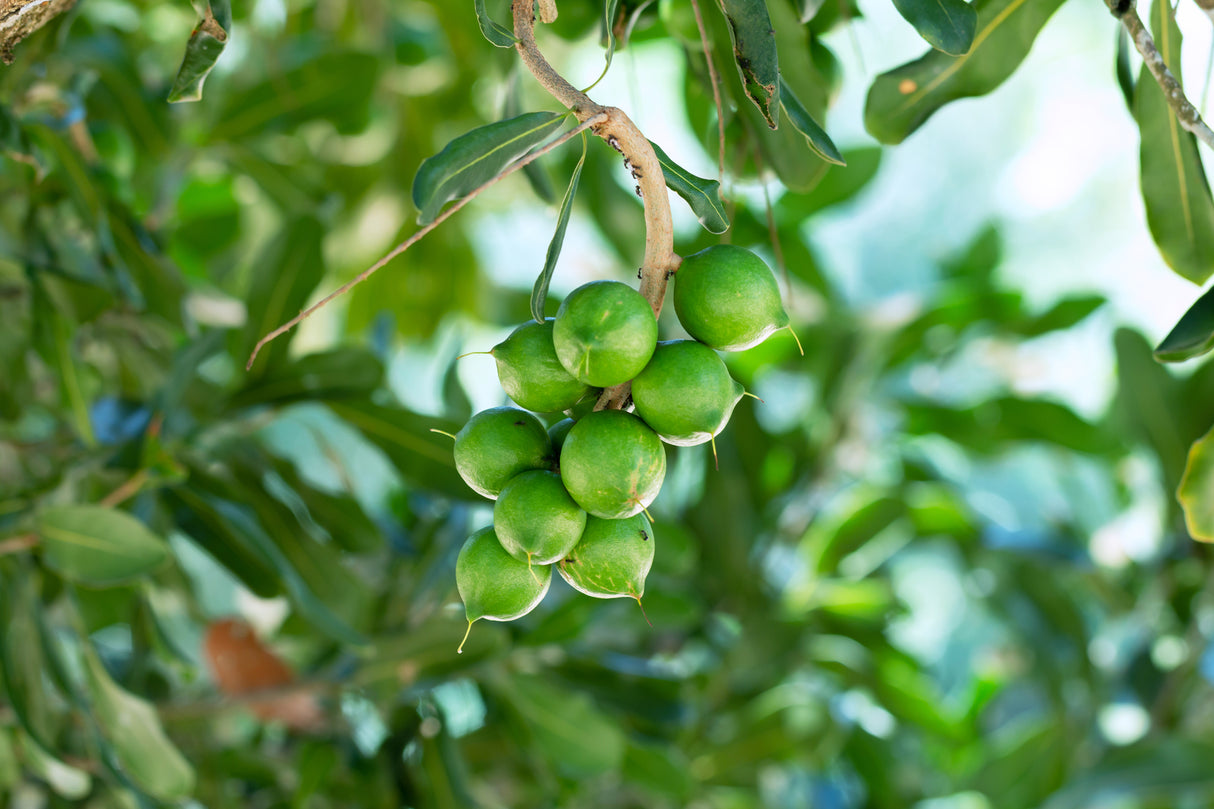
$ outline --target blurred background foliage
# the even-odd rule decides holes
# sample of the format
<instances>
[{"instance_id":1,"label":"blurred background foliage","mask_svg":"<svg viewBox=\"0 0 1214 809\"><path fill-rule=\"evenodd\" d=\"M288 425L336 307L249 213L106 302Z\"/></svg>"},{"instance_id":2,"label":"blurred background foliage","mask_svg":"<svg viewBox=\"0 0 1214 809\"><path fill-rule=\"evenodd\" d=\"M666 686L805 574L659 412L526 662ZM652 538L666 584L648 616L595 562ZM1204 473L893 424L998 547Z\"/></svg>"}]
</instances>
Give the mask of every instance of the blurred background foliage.
<instances>
[{"instance_id":1,"label":"blurred background foliage","mask_svg":"<svg viewBox=\"0 0 1214 809\"><path fill-rule=\"evenodd\" d=\"M474 807L915 807L919 809L1203 807L1214 801L1214 592L1209 547L1192 541L1175 491L1188 491L1191 515L1210 509L1205 454L1184 475L1190 446L1214 424L1214 367L1161 367L1147 338L1106 315L1101 295L1080 292L1038 302L1000 271L1006 242L992 224L949 251L911 257L930 268L912 294L856 296L808 235L824 221L843 221L882 170L883 150L870 142L843 143L848 168L829 168L794 131L767 132L727 72L730 239L781 266L805 357L783 336L727 360L750 391L718 442L719 472L704 448L668 448L671 473L653 511L658 552L644 597L652 629L631 602L585 599L558 581L540 608L515 624L477 624L463 656L454 653L465 624L452 579L455 552L491 512L455 475L447 438L476 408L504 401L483 358L455 355L485 349L528 316L529 291L553 225L553 205L580 152L571 145L497 187L351 294L273 344L246 374L243 363L257 338L413 232L409 190L418 163L468 128L552 103L478 32L471 2L259 2L234 8L233 35L198 104L166 104L195 14L189 5L88 0L22 44L0 82L0 790L9 806ZM615 154L593 141L553 293L593 277L629 278L644 242L639 204ZM621 54L663 40L671 77L685 64L686 137L664 147L676 161L712 165L717 123L682 3L614 4L635 25ZM856 7L770 1L789 82L820 123L838 88L839 64L828 43L844 43ZM1115 392L1092 408L1025 389L1024 361L1081 332L1115 355ZM602 4L567 0L541 42L562 64L602 60ZM680 211L678 249L685 255L717 241ZM1082 359L1063 374L1092 375Z\"/></svg>"}]
</instances>

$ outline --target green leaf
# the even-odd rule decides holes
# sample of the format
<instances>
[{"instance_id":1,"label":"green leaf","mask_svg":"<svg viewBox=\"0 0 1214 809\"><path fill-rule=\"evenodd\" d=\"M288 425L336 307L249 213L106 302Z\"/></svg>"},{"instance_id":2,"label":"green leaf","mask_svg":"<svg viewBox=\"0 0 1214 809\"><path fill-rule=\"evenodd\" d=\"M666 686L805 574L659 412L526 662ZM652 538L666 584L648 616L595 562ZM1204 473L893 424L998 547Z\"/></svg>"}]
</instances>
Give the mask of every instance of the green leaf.
<instances>
[{"instance_id":1,"label":"green leaf","mask_svg":"<svg viewBox=\"0 0 1214 809\"><path fill-rule=\"evenodd\" d=\"M778 112L780 104L780 83L775 32L764 0L717 0L727 20L732 43L734 60L747 95L762 114L770 129L778 128Z\"/></svg>"},{"instance_id":2,"label":"green leaf","mask_svg":"<svg viewBox=\"0 0 1214 809\"><path fill-rule=\"evenodd\" d=\"M1127 107L1132 113L1134 109L1135 81L1131 64L1131 50L1128 34L1123 26L1118 26L1118 32L1115 67L1116 78Z\"/></svg>"},{"instance_id":3,"label":"green leaf","mask_svg":"<svg viewBox=\"0 0 1214 809\"><path fill-rule=\"evenodd\" d=\"M869 90L865 110L865 127L879 141L889 144L899 143L912 133L942 106L957 99L983 95L993 90L1012 74L1027 55L1038 32L1061 4L1063 0L976 0L978 26L971 47L965 55L955 57L933 50L921 58L879 76Z\"/></svg>"},{"instance_id":4,"label":"green leaf","mask_svg":"<svg viewBox=\"0 0 1214 809\"><path fill-rule=\"evenodd\" d=\"M0 728L0 791L10 794L21 780L21 771L17 756L12 733L6 728Z\"/></svg>"},{"instance_id":5,"label":"green leaf","mask_svg":"<svg viewBox=\"0 0 1214 809\"><path fill-rule=\"evenodd\" d=\"M730 225L727 213L719 195L720 182L698 177L684 169L669 158L659 146L651 141L652 146L662 168L664 179L667 186L686 201L702 226L711 233L717 234L725 232Z\"/></svg>"},{"instance_id":6,"label":"green leaf","mask_svg":"<svg viewBox=\"0 0 1214 809\"><path fill-rule=\"evenodd\" d=\"M1189 534L1195 539L1205 542L1214 542L1214 431L1213 429L1190 447L1184 472L1177 494L1183 510Z\"/></svg>"},{"instance_id":7,"label":"green leaf","mask_svg":"<svg viewBox=\"0 0 1214 809\"><path fill-rule=\"evenodd\" d=\"M617 46L617 38L615 34L615 22L619 12L620 0L604 0L604 27L606 44L605 49L605 63L603 74L610 68L614 52Z\"/></svg>"},{"instance_id":8,"label":"green leaf","mask_svg":"<svg viewBox=\"0 0 1214 809\"><path fill-rule=\"evenodd\" d=\"M287 72L273 74L261 82L242 91L232 91L224 95L224 105L214 125L207 134L210 142L227 141L238 142L272 132L293 128L308 121L326 118L343 135L361 130L367 124L371 100L377 85L381 70L376 56L363 53L329 51Z\"/></svg>"},{"instance_id":9,"label":"green leaf","mask_svg":"<svg viewBox=\"0 0 1214 809\"><path fill-rule=\"evenodd\" d=\"M822 573L833 571L841 560L858 549L887 528L906 513L906 507L902 499L880 496L860 504L850 501L834 519L825 519L814 523L804 539L805 553L813 570Z\"/></svg>"},{"instance_id":10,"label":"green leaf","mask_svg":"<svg viewBox=\"0 0 1214 809\"><path fill-rule=\"evenodd\" d=\"M1136 332L1122 328L1115 333L1114 343L1117 361L1118 390L1114 400L1124 419L1129 432L1135 434L1149 445L1158 457L1166 489L1177 490L1190 445L1208 425L1203 425L1191 433L1187 418L1179 418L1186 414L1191 402L1184 394L1179 381L1154 359L1150 345Z\"/></svg>"},{"instance_id":11,"label":"green leaf","mask_svg":"<svg viewBox=\"0 0 1214 809\"><path fill-rule=\"evenodd\" d=\"M1141 132L1140 161L1140 181L1149 229L1165 261L1177 274L1200 285L1214 273L1214 200L1204 172L1195 137L1183 129L1153 76L1143 67L1135 91L1135 116ZM1174 75L1180 76L1181 52L1181 33L1171 13L1169 3L1156 1L1151 12L1151 25L1160 54Z\"/></svg>"},{"instance_id":12,"label":"green leaf","mask_svg":"<svg viewBox=\"0 0 1214 809\"><path fill-rule=\"evenodd\" d=\"M551 204L556 202L556 193L548 173L544 167L542 158L526 164L522 170L532 189L543 202ZM521 93L520 70L513 71L506 90L502 114L504 118L513 118L521 113L520 97Z\"/></svg>"},{"instance_id":13,"label":"green leaf","mask_svg":"<svg viewBox=\"0 0 1214 809\"><path fill-rule=\"evenodd\" d=\"M302 400L335 399L350 397L366 398L381 384L383 376L383 365L369 349L350 346L310 354L275 367L234 395L230 405L237 408L271 403L280 405Z\"/></svg>"},{"instance_id":14,"label":"green leaf","mask_svg":"<svg viewBox=\"0 0 1214 809\"><path fill-rule=\"evenodd\" d=\"M302 217L291 222L277 238L273 240L258 258L251 286L246 298L248 313L241 340L240 355L247 357L259 339L303 309L311 295L325 274L322 244L325 228L317 219ZM266 345L258 356L257 366L263 374L275 366L286 363L289 345L296 331L292 330Z\"/></svg>"},{"instance_id":15,"label":"green leaf","mask_svg":"<svg viewBox=\"0 0 1214 809\"><path fill-rule=\"evenodd\" d=\"M109 586L125 582L151 571L163 563L168 556L168 547L164 540L150 531L142 522L127 513L99 505L70 505L48 508L37 516L37 530L40 535L44 561L53 569L71 581L92 586Z\"/></svg>"},{"instance_id":16,"label":"green leaf","mask_svg":"<svg viewBox=\"0 0 1214 809\"><path fill-rule=\"evenodd\" d=\"M585 161L587 140L584 131L582 137L583 148L581 157L575 167L560 207L556 229L547 250L544 267L535 282L530 301L531 314L538 322L543 323L545 316L544 310L549 287L562 247L579 181Z\"/></svg>"},{"instance_id":17,"label":"green leaf","mask_svg":"<svg viewBox=\"0 0 1214 809\"><path fill-rule=\"evenodd\" d=\"M46 666L36 614L42 608L37 591L37 577L27 568L12 576L0 576L0 625L4 625L4 632L0 639L0 678L6 697L25 732L43 747L54 749L54 727L50 700L59 698L45 681Z\"/></svg>"},{"instance_id":18,"label":"green leaf","mask_svg":"<svg viewBox=\"0 0 1214 809\"><path fill-rule=\"evenodd\" d=\"M480 499L461 479L455 469L452 440L431 430L441 430L454 434L462 425L442 419L423 416L401 408L376 405L364 402L349 401L327 403L333 412L359 430L370 441L382 450L407 482L414 486L460 499Z\"/></svg>"},{"instance_id":19,"label":"green leaf","mask_svg":"<svg viewBox=\"0 0 1214 809\"><path fill-rule=\"evenodd\" d=\"M83 653L84 672L91 713L102 735L111 746L122 771L139 788L158 800L171 801L187 798L193 791L195 780L194 770L165 734L153 705L118 686L111 678L94 650L86 644Z\"/></svg>"},{"instance_id":20,"label":"green leaf","mask_svg":"<svg viewBox=\"0 0 1214 809\"><path fill-rule=\"evenodd\" d=\"M911 434L937 433L980 454L1000 452L1011 442L1035 441L1065 447L1081 453L1104 454L1116 452L1120 446L1114 434L1085 420L1063 404L1042 399L1021 399L1010 396L991 399L971 408L958 408L927 403L914 403L907 405L905 431Z\"/></svg>"},{"instance_id":21,"label":"green leaf","mask_svg":"<svg viewBox=\"0 0 1214 809\"><path fill-rule=\"evenodd\" d=\"M167 100L171 103L201 100L203 84L224 49L231 33L231 19L230 0L208 0L202 9L202 18L191 33L183 60Z\"/></svg>"},{"instance_id":22,"label":"green leaf","mask_svg":"<svg viewBox=\"0 0 1214 809\"><path fill-rule=\"evenodd\" d=\"M1203 355L1214 348L1214 288L1201 296L1186 312L1155 350L1153 355L1159 360L1165 362L1177 362Z\"/></svg>"},{"instance_id":23,"label":"green leaf","mask_svg":"<svg viewBox=\"0 0 1214 809\"><path fill-rule=\"evenodd\" d=\"M626 748L623 766L630 784L639 787L657 795L682 801L690 794L693 785L689 762L676 746L629 741Z\"/></svg>"},{"instance_id":24,"label":"green leaf","mask_svg":"<svg viewBox=\"0 0 1214 809\"><path fill-rule=\"evenodd\" d=\"M61 761L27 735L17 731L17 746L28 769L38 777L45 781L57 795L67 800L78 801L84 798L91 790L92 780L88 772L69 765Z\"/></svg>"},{"instance_id":25,"label":"green leaf","mask_svg":"<svg viewBox=\"0 0 1214 809\"><path fill-rule=\"evenodd\" d=\"M400 683L402 669L406 667L417 681L434 681L450 679L487 661L503 658L511 648L510 634L503 626L485 621L478 622L464 644L463 653L457 656L453 652L468 628L462 612L458 615L438 614L414 628L398 634L374 637L368 645L359 651L361 661L358 670L358 681L365 684ZM444 565L444 570L449 577L450 567Z\"/></svg>"},{"instance_id":26,"label":"green leaf","mask_svg":"<svg viewBox=\"0 0 1214 809\"><path fill-rule=\"evenodd\" d=\"M1024 337L1037 337L1051 332L1069 329L1084 320L1107 301L1101 296L1097 295L1081 295L1062 299L1045 312L1030 318L1019 324L1011 324L1011 330Z\"/></svg>"},{"instance_id":27,"label":"green leaf","mask_svg":"<svg viewBox=\"0 0 1214 809\"><path fill-rule=\"evenodd\" d=\"M844 164L828 170L817 185L805 194L784 194L777 203L776 210L782 221L799 223L806 218L824 209L849 201L862 191L876 175L879 168L883 151L881 147L872 146L849 150L844 153Z\"/></svg>"},{"instance_id":28,"label":"green leaf","mask_svg":"<svg viewBox=\"0 0 1214 809\"><path fill-rule=\"evenodd\" d=\"M515 675L499 696L509 702L530 732L536 746L551 763L566 777L577 779L588 778L618 771L625 757L625 736L620 727L596 707L585 693L567 690L537 676Z\"/></svg>"},{"instance_id":29,"label":"green leaf","mask_svg":"<svg viewBox=\"0 0 1214 809\"><path fill-rule=\"evenodd\" d=\"M846 166L846 162L833 142L824 130L812 117L781 76L780 83L780 101L781 107L794 127L805 136L811 149L824 160L835 165Z\"/></svg>"},{"instance_id":30,"label":"green leaf","mask_svg":"<svg viewBox=\"0 0 1214 809\"><path fill-rule=\"evenodd\" d=\"M973 43L977 24L977 13L971 5L961 0L893 0L900 15L915 28L925 41L938 50L954 56L966 53Z\"/></svg>"},{"instance_id":31,"label":"green leaf","mask_svg":"<svg viewBox=\"0 0 1214 809\"><path fill-rule=\"evenodd\" d=\"M1071 775L1066 785L1041 805L1043 809L1080 809L1117 804L1128 806L1206 806L1214 796L1214 772L1209 765L1214 753L1214 747L1207 742L1165 737L1122 749L1113 748L1098 764L1085 773Z\"/></svg>"},{"instance_id":32,"label":"green leaf","mask_svg":"<svg viewBox=\"0 0 1214 809\"><path fill-rule=\"evenodd\" d=\"M509 165L556 132L564 124L564 115L548 112L525 113L525 114L477 128L454 139L437 154L423 161L418 170L413 183L412 198L419 211L418 223L423 225L432 222L446 203L460 198L491 180Z\"/></svg>"},{"instance_id":33,"label":"green leaf","mask_svg":"<svg viewBox=\"0 0 1214 809\"><path fill-rule=\"evenodd\" d=\"M493 45L500 48L512 48L518 40L509 29L492 19L487 12L484 0L474 0L475 10L480 29L485 38Z\"/></svg>"}]
</instances>

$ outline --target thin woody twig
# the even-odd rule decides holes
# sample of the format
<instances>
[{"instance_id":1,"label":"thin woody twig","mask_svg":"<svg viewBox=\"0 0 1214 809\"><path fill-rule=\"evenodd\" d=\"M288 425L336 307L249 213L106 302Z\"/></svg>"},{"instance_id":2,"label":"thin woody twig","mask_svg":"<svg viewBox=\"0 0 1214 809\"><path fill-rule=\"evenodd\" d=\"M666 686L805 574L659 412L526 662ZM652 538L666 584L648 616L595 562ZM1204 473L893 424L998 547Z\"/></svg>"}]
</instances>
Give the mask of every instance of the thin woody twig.
<instances>
[{"instance_id":1,"label":"thin woody twig","mask_svg":"<svg viewBox=\"0 0 1214 809\"><path fill-rule=\"evenodd\" d=\"M251 368L259 352L266 344L297 325L316 311L362 282L410 247L481 193L504 178L558 147L587 129L603 123L606 119L606 115L596 115L583 121L577 127L548 144L512 164L497 175L458 200L455 204L443 211L431 222L418 230L357 276L260 339L255 346L246 365L246 370Z\"/></svg>"},{"instance_id":2,"label":"thin woody twig","mask_svg":"<svg viewBox=\"0 0 1214 809\"><path fill-rule=\"evenodd\" d=\"M1169 69L1163 56L1159 51L1150 32L1138 14L1134 0L1105 0L1105 4L1113 15L1124 27L1143 59L1145 65L1158 84L1181 126L1195 136L1209 148L1214 149L1214 131L1205 123L1199 111L1188 99L1180 83Z\"/></svg>"},{"instance_id":3,"label":"thin woody twig","mask_svg":"<svg viewBox=\"0 0 1214 809\"><path fill-rule=\"evenodd\" d=\"M656 317L660 314L669 278L677 271L681 259L673 250L673 226L668 195L662 170L652 146L628 116L619 108L599 105L559 74L540 52L535 40L534 0L512 0L513 34L518 40L516 48L524 64L543 88L585 122L590 116L605 115L606 119L591 130L625 158L644 206L646 236L639 291L649 303ZM594 409L623 409L630 399L630 383L604 389Z\"/></svg>"},{"instance_id":4,"label":"thin woody twig","mask_svg":"<svg viewBox=\"0 0 1214 809\"><path fill-rule=\"evenodd\" d=\"M719 84L719 78L715 69L711 50L703 17L697 0L690 0L704 52L718 120L719 149L718 158L718 182L724 183L726 141L723 117L723 108Z\"/></svg>"}]
</instances>

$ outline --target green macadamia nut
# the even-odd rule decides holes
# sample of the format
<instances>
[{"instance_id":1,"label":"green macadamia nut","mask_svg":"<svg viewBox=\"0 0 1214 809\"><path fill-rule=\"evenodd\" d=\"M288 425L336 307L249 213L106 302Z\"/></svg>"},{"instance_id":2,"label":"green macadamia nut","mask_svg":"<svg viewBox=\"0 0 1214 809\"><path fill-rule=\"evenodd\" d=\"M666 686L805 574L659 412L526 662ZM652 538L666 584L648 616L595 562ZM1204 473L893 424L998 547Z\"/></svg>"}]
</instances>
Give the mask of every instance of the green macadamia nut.
<instances>
[{"instance_id":1,"label":"green macadamia nut","mask_svg":"<svg viewBox=\"0 0 1214 809\"><path fill-rule=\"evenodd\" d=\"M639 600L644 593L645 581L655 556L655 543L651 525L642 513L626 519L613 520L590 517L581 540L569 554L557 564L558 573L574 588L590 596L601 598L630 597Z\"/></svg>"},{"instance_id":2,"label":"green macadamia nut","mask_svg":"<svg viewBox=\"0 0 1214 809\"><path fill-rule=\"evenodd\" d=\"M457 470L466 483L476 492L490 499L495 499L509 480L525 470L552 468L554 458L548 433L537 417L526 411L511 407L497 407L480 412L473 416L455 436L454 457Z\"/></svg>"},{"instance_id":3,"label":"green macadamia nut","mask_svg":"<svg viewBox=\"0 0 1214 809\"><path fill-rule=\"evenodd\" d=\"M650 363L632 382L632 394L637 414L667 443L683 446L691 446L708 442L724 428L743 393L743 387L731 377L724 363L715 351L696 341L680 340L659 343Z\"/></svg>"},{"instance_id":4,"label":"green macadamia nut","mask_svg":"<svg viewBox=\"0 0 1214 809\"><path fill-rule=\"evenodd\" d=\"M620 519L640 513L657 495L664 479L666 468L665 451L657 434L636 416L619 410L604 410L590 413L575 424L566 438L560 454L560 472L563 483L575 502L591 515L608 519Z\"/></svg>"},{"instance_id":5,"label":"green macadamia nut","mask_svg":"<svg viewBox=\"0 0 1214 809\"><path fill-rule=\"evenodd\" d=\"M542 323L531 321L520 326L489 352L495 358L500 382L503 389L511 399L522 407L537 412L556 412L572 407L588 394L592 388L571 375L558 360L553 341L553 318L548 318Z\"/></svg>"},{"instance_id":6,"label":"green macadamia nut","mask_svg":"<svg viewBox=\"0 0 1214 809\"><path fill-rule=\"evenodd\" d=\"M555 471L534 470L519 474L508 482L499 495L493 509L495 533L505 550L514 558L532 564L550 564L563 558L578 542L586 525L587 514L572 500Z\"/></svg>"},{"instance_id":7,"label":"green macadamia nut","mask_svg":"<svg viewBox=\"0 0 1214 809\"><path fill-rule=\"evenodd\" d=\"M598 387L618 385L631 379L643 369L653 353L657 338L657 323L649 303L635 290L623 283L614 281L595 281L577 288L561 303L555 318L553 336L557 357L566 370L582 382Z\"/></svg>"},{"instance_id":8,"label":"green macadamia nut","mask_svg":"<svg viewBox=\"0 0 1214 809\"><path fill-rule=\"evenodd\" d=\"M482 618L494 621L509 621L523 616L535 608L547 593L551 580L551 567L529 565L510 556L501 545L492 526L475 532L462 546L456 561L456 583L470 623Z\"/></svg>"},{"instance_id":9,"label":"green macadamia nut","mask_svg":"<svg viewBox=\"0 0 1214 809\"><path fill-rule=\"evenodd\" d=\"M774 332L789 327L789 318L783 307L776 279L762 259L750 251L735 245L714 245L685 258L674 279L673 301L679 321L690 335L711 348L730 351L743 350L757 345Z\"/></svg>"}]
</instances>

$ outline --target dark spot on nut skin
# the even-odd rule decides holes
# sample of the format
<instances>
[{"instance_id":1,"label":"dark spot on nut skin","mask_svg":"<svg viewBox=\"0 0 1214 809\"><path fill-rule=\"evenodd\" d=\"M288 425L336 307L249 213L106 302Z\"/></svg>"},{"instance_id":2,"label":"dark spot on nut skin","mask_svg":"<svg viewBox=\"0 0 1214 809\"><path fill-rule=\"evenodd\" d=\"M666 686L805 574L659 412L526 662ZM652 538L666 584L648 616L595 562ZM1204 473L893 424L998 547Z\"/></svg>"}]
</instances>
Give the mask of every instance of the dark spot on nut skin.
<instances>
[{"instance_id":1,"label":"dark spot on nut skin","mask_svg":"<svg viewBox=\"0 0 1214 809\"><path fill-rule=\"evenodd\" d=\"M516 426L527 426L527 425L526 421L518 420L514 422L515 427Z\"/></svg>"},{"instance_id":2,"label":"dark spot on nut skin","mask_svg":"<svg viewBox=\"0 0 1214 809\"><path fill-rule=\"evenodd\" d=\"M572 564L574 564L578 561L573 557L566 557L563 561L563 563Z\"/></svg>"},{"instance_id":3,"label":"dark spot on nut skin","mask_svg":"<svg viewBox=\"0 0 1214 809\"><path fill-rule=\"evenodd\" d=\"M649 537L649 535L644 530L640 530L640 534L643 541L648 541Z\"/></svg>"}]
</instances>

